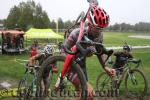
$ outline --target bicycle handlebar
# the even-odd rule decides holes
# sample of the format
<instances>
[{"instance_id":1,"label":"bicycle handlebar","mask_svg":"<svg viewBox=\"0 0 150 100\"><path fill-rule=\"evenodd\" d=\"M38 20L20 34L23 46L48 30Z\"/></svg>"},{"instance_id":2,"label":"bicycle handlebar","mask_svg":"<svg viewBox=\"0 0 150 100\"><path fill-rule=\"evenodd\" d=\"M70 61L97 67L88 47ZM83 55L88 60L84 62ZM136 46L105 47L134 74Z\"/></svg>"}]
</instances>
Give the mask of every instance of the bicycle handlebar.
<instances>
[{"instance_id":1,"label":"bicycle handlebar","mask_svg":"<svg viewBox=\"0 0 150 100\"><path fill-rule=\"evenodd\" d=\"M87 0L87 2L89 2L90 4L94 3L92 4L98 5L98 1L96 0Z\"/></svg>"},{"instance_id":2,"label":"bicycle handlebar","mask_svg":"<svg viewBox=\"0 0 150 100\"><path fill-rule=\"evenodd\" d=\"M84 23L86 19L87 15L88 14L84 15L86 14L82 11L77 18L74 24L65 31L65 34L70 33L70 30L76 26L79 25L81 25L82 21Z\"/></svg>"},{"instance_id":3,"label":"bicycle handlebar","mask_svg":"<svg viewBox=\"0 0 150 100\"><path fill-rule=\"evenodd\" d=\"M81 22L82 18L83 20L85 16L85 13L82 11L77 18L75 22L75 24L76 24L80 22Z\"/></svg>"},{"instance_id":4,"label":"bicycle handlebar","mask_svg":"<svg viewBox=\"0 0 150 100\"><path fill-rule=\"evenodd\" d=\"M26 68L25 73L30 72L32 72L32 70L37 70L41 67L36 65L32 66L29 66L29 62L25 63L25 70Z\"/></svg>"},{"instance_id":5,"label":"bicycle handlebar","mask_svg":"<svg viewBox=\"0 0 150 100\"><path fill-rule=\"evenodd\" d=\"M90 41L81 41L78 43L82 44L86 44L91 46L98 45L103 47L102 43Z\"/></svg>"},{"instance_id":6,"label":"bicycle handlebar","mask_svg":"<svg viewBox=\"0 0 150 100\"><path fill-rule=\"evenodd\" d=\"M81 24L81 21L85 22L86 18L87 18L87 14L88 14L91 8L91 4L92 2L91 0L87 0L90 4L88 11L87 10L86 15L84 11L81 12L75 21L75 23L65 31L65 33L71 31L69 30L77 25ZM96 0L92 1L94 2L96 1L97 5L98 4L97 0Z\"/></svg>"},{"instance_id":7,"label":"bicycle handlebar","mask_svg":"<svg viewBox=\"0 0 150 100\"><path fill-rule=\"evenodd\" d=\"M141 61L141 59L136 60L138 59L128 59L127 62L131 62L137 64L139 64Z\"/></svg>"},{"instance_id":8,"label":"bicycle handlebar","mask_svg":"<svg viewBox=\"0 0 150 100\"><path fill-rule=\"evenodd\" d=\"M77 48L78 49L74 52L70 50L66 47L63 46L66 53L73 55L74 55L78 52L76 51L80 51L81 53L85 53L83 52L87 49L84 49L81 45L81 44L85 44L91 46L98 46L102 48L104 48L103 44L98 42L86 41L80 41L76 43ZM108 50L107 53L108 56L111 56L113 52L113 50ZM97 54L98 55L102 53L94 52L94 54ZM108 58L107 57L107 59L108 59Z\"/></svg>"},{"instance_id":9,"label":"bicycle handlebar","mask_svg":"<svg viewBox=\"0 0 150 100\"><path fill-rule=\"evenodd\" d=\"M98 5L98 1L96 0L88 0L86 1L90 3L88 4L90 4L87 12L86 13L86 14L82 11L77 18L74 25L70 27L67 31L65 31L65 33L70 31L69 30L75 26L80 23L81 27L80 28L81 35L80 33L79 36L77 40L81 42L80 43L82 42L80 41L83 35L82 31L84 30L83 26L87 17L88 14L91 8L92 3L96 5ZM74 55L77 53L77 50L74 52L65 47L64 48L65 52L69 54ZM87 44L94 45L98 45L103 47L104 46L100 43L93 42L89 43L85 43ZM78 48L82 50L81 51L84 49L81 49L80 45L77 45L80 47ZM77 44L79 44L78 42Z\"/></svg>"},{"instance_id":10,"label":"bicycle handlebar","mask_svg":"<svg viewBox=\"0 0 150 100\"><path fill-rule=\"evenodd\" d=\"M85 50L81 45L82 44L90 45L91 46L98 45L103 47L103 45L101 43L88 41L80 41L76 43L77 48L78 49L74 52L70 50L66 47L63 46L64 49L66 53L73 55L75 55L76 54L78 50L82 52L86 51Z\"/></svg>"}]
</instances>

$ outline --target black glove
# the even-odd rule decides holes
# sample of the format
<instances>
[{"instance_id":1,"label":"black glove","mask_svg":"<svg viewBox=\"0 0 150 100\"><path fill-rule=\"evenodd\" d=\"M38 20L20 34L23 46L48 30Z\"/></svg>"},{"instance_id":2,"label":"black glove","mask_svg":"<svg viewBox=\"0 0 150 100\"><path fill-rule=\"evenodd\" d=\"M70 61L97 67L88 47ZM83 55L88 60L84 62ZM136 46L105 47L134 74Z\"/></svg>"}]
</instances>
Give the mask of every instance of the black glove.
<instances>
[{"instance_id":1,"label":"black glove","mask_svg":"<svg viewBox=\"0 0 150 100\"><path fill-rule=\"evenodd\" d=\"M107 51L107 55L110 56L113 54L114 50L112 49L108 50Z\"/></svg>"}]
</instances>

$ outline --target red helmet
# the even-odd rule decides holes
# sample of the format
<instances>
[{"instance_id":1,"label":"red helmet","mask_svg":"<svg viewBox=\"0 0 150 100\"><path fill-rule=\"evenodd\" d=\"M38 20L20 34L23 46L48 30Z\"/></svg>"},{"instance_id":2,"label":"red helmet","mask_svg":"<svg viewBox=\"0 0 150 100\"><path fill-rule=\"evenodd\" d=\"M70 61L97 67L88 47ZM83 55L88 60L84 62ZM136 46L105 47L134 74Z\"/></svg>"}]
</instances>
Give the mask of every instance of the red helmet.
<instances>
[{"instance_id":1,"label":"red helmet","mask_svg":"<svg viewBox=\"0 0 150 100\"><path fill-rule=\"evenodd\" d=\"M109 14L108 16L104 9L101 8L96 5L92 5L92 7L88 15L88 19L89 23L95 26L96 27L104 28L108 26L109 22Z\"/></svg>"}]
</instances>

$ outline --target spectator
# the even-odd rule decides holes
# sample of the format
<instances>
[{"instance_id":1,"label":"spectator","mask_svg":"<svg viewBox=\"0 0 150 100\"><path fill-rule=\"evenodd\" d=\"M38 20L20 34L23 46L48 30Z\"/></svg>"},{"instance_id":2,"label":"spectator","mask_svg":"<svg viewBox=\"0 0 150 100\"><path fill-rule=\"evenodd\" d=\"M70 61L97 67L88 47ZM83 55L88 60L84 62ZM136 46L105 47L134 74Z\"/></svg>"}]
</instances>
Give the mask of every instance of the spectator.
<instances>
[{"instance_id":1,"label":"spectator","mask_svg":"<svg viewBox=\"0 0 150 100\"><path fill-rule=\"evenodd\" d=\"M11 48L11 46L12 48L11 41L10 33L8 33L6 38L7 44L7 49Z\"/></svg>"},{"instance_id":2,"label":"spectator","mask_svg":"<svg viewBox=\"0 0 150 100\"><path fill-rule=\"evenodd\" d=\"M16 48L19 48L20 44L20 36L18 34L16 37Z\"/></svg>"},{"instance_id":3,"label":"spectator","mask_svg":"<svg viewBox=\"0 0 150 100\"><path fill-rule=\"evenodd\" d=\"M13 46L15 49L17 45L16 38L14 35L12 40L13 44Z\"/></svg>"}]
</instances>

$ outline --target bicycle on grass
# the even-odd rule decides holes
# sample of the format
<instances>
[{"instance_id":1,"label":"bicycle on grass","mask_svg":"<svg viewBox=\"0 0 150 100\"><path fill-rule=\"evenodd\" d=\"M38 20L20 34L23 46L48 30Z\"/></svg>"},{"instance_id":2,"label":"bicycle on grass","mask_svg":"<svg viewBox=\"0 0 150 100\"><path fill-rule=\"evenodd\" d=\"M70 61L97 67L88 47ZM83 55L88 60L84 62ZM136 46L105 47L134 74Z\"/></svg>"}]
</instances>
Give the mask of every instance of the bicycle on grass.
<instances>
[{"instance_id":1,"label":"bicycle on grass","mask_svg":"<svg viewBox=\"0 0 150 100\"><path fill-rule=\"evenodd\" d=\"M20 81L18 85L18 92L17 93L19 100L28 100L32 99L36 97L36 91L37 81L37 77L40 66L36 65L32 67L29 67L28 64L28 62L25 66L26 69L25 74L23 77Z\"/></svg>"},{"instance_id":2,"label":"bicycle on grass","mask_svg":"<svg viewBox=\"0 0 150 100\"><path fill-rule=\"evenodd\" d=\"M97 89L101 92L107 91L111 91L110 96L118 96L119 89L121 88L120 86L123 80L125 81L125 92L127 96L132 97L136 96L141 97L146 95L147 93L148 85L147 80L144 74L139 68L142 62L141 60L129 59L127 61L126 59L126 63L123 67L114 69L119 72L117 73L119 74L116 74L115 78L108 75L104 72L101 73L97 78L96 85ZM135 66L134 68L132 67ZM120 71L121 70L123 71Z\"/></svg>"}]
</instances>

